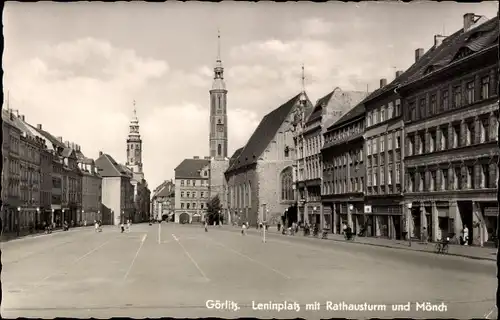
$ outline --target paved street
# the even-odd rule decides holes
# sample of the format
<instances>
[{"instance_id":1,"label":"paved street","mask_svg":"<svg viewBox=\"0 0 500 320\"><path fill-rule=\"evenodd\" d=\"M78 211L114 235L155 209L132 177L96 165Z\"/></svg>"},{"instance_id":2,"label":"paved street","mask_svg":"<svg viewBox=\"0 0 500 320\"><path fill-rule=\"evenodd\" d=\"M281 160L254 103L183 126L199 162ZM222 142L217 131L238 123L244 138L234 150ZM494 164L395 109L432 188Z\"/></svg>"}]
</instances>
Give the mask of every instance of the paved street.
<instances>
[{"instance_id":1,"label":"paved street","mask_svg":"<svg viewBox=\"0 0 500 320\"><path fill-rule=\"evenodd\" d=\"M494 318L497 312L491 312L494 302L496 266L494 262L419 252L300 237L286 237L271 233L264 244L257 231L252 231L246 236L241 236L237 229L229 227L211 227L207 234L201 226L165 224L151 226L143 224L133 226L132 232L121 235L116 227L105 227L101 234L86 228L34 238L28 238L2 243L3 283L2 316L7 318L24 317L59 317L106 318L114 316L143 317L199 317L206 316L233 317L302 317L310 319L338 317L361 318L373 317L440 318ZM326 310L329 302L351 304L385 304L386 310L357 312ZM270 302L299 302L300 311L255 311L251 304ZM239 311L220 311L207 309L206 300L236 301ZM415 302L445 303L447 312L417 312ZM411 311L391 311L391 304L405 304L411 302ZM306 303L320 302L320 310L306 310Z\"/></svg>"}]
</instances>

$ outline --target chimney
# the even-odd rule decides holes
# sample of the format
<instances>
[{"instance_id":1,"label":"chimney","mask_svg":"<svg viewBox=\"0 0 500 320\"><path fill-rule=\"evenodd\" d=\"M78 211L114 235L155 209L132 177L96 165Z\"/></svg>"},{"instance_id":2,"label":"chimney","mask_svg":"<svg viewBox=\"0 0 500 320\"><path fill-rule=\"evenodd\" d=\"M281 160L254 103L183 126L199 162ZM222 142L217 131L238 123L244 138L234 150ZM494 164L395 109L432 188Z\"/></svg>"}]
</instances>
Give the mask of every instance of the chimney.
<instances>
[{"instance_id":1,"label":"chimney","mask_svg":"<svg viewBox=\"0 0 500 320\"><path fill-rule=\"evenodd\" d=\"M199 156L194 156L193 159L199 159Z\"/></svg>"},{"instance_id":2,"label":"chimney","mask_svg":"<svg viewBox=\"0 0 500 320\"><path fill-rule=\"evenodd\" d=\"M403 72L402 70L397 70L399 71L396 71L395 77L397 78L401 76Z\"/></svg>"},{"instance_id":3,"label":"chimney","mask_svg":"<svg viewBox=\"0 0 500 320\"><path fill-rule=\"evenodd\" d=\"M63 138L64 137L60 136L56 138L60 141L59 142L63 143L61 142L63 142Z\"/></svg>"},{"instance_id":4,"label":"chimney","mask_svg":"<svg viewBox=\"0 0 500 320\"><path fill-rule=\"evenodd\" d=\"M21 119L24 123L25 119L25 115L21 115Z\"/></svg>"},{"instance_id":5,"label":"chimney","mask_svg":"<svg viewBox=\"0 0 500 320\"><path fill-rule=\"evenodd\" d=\"M209 156L205 156L204 158L205 160L209 160L212 158Z\"/></svg>"},{"instance_id":6,"label":"chimney","mask_svg":"<svg viewBox=\"0 0 500 320\"><path fill-rule=\"evenodd\" d=\"M99 157L103 155L103 152L101 151L99 151Z\"/></svg>"},{"instance_id":7,"label":"chimney","mask_svg":"<svg viewBox=\"0 0 500 320\"><path fill-rule=\"evenodd\" d=\"M434 47L437 47L441 45L444 39L445 38L446 38L445 36L437 34L438 35L434 35Z\"/></svg>"},{"instance_id":8,"label":"chimney","mask_svg":"<svg viewBox=\"0 0 500 320\"><path fill-rule=\"evenodd\" d=\"M387 84L387 79L383 78L385 79L380 79L380 88L382 88L386 86Z\"/></svg>"},{"instance_id":9,"label":"chimney","mask_svg":"<svg viewBox=\"0 0 500 320\"><path fill-rule=\"evenodd\" d=\"M424 53L424 49L423 48L419 48L415 50L415 62L419 61L421 57L422 57Z\"/></svg>"},{"instance_id":10,"label":"chimney","mask_svg":"<svg viewBox=\"0 0 500 320\"><path fill-rule=\"evenodd\" d=\"M471 28L474 23L474 19L475 15L474 13L465 13L463 17L463 31L466 32Z\"/></svg>"},{"instance_id":11,"label":"chimney","mask_svg":"<svg viewBox=\"0 0 500 320\"><path fill-rule=\"evenodd\" d=\"M37 128L40 130L42 130L42 124L37 124Z\"/></svg>"}]
</instances>

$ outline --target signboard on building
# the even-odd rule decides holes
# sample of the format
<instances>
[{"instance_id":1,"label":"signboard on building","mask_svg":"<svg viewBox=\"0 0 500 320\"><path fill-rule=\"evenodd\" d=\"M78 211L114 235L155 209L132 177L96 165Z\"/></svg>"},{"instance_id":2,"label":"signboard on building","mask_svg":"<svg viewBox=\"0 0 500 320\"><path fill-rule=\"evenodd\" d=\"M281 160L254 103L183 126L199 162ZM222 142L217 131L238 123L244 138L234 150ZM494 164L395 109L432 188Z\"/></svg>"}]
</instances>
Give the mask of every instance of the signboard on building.
<instances>
[{"instance_id":1,"label":"signboard on building","mask_svg":"<svg viewBox=\"0 0 500 320\"><path fill-rule=\"evenodd\" d=\"M372 206L370 205L365 205L364 208L364 213L367 214L371 214L372 212Z\"/></svg>"}]
</instances>

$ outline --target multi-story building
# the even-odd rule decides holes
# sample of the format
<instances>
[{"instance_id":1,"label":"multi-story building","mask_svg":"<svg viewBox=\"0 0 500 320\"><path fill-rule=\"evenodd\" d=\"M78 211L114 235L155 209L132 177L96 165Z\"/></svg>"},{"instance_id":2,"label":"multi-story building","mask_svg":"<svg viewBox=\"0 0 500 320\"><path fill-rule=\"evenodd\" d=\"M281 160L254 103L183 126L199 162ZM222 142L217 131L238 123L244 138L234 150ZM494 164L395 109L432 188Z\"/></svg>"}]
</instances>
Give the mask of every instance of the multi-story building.
<instances>
[{"instance_id":1,"label":"multi-story building","mask_svg":"<svg viewBox=\"0 0 500 320\"><path fill-rule=\"evenodd\" d=\"M368 92L348 91L343 91L337 87L330 93L318 100L314 108L307 117L302 129L297 130L295 141L299 144L296 148L298 154L297 165L297 176L298 204L299 214L301 221L320 224L322 213L321 189L323 174L321 156L321 149L324 143L323 135L326 131L328 126L334 123L349 110L367 96ZM325 214L329 215L329 211Z\"/></svg>"},{"instance_id":2,"label":"multi-story building","mask_svg":"<svg viewBox=\"0 0 500 320\"><path fill-rule=\"evenodd\" d=\"M364 205L364 197L365 171L363 151L364 147L365 109L363 101L349 111L327 129L324 135L324 145L322 149L323 173L322 200L325 220L323 225L335 233L341 233L343 224L350 226L356 234L365 226ZM331 221L329 212L333 216Z\"/></svg>"},{"instance_id":3,"label":"multi-story building","mask_svg":"<svg viewBox=\"0 0 500 320\"><path fill-rule=\"evenodd\" d=\"M154 194L152 198L153 208L153 217L158 220L165 220L169 219L173 216L175 209L175 186L174 181L170 180L168 181L164 181L160 186L155 189Z\"/></svg>"},{"instance_id":4,"label":"multi-story building","mask_svg":"<svg viewBox=\"0 0 500 320\"><path fill-rule=\"evenodd\" d=\"M11 232L15 231L15 222L17 221L18 211L17 209L20 205L20 156L19 151L21 142L20 140L21 132L14 123L15 116L10 109L2 109L2 153L3 157L2 176L2 194L1 198L2 202L2 226L4 232Z\"/></svg>"},{"instance_id":5,"label":"multi-story building","mask_svg":"<svg viewBox=\"0 0 500 320\"><path fill-rule=\"evenodd\" d=\"M101 208L102 183L102 179L97 170L94 159L84 157L77 160L80 171L82 174L82 180L81 184L82 188L81 213L81 220L92 224L94 220L101 220L100 214Z\"/></svg>"},{"instance_id":6,"label":"multi-story building","mask_svg":"<svg viewBox=\"0 0 500 320\"><path fill-rule=\"evenodd\" d=\"M53 184L52 180L53 172L53 154L47 146L44 141L43 147L40 151L40 169L41 177L40 200L40 209L41 221L48 225L52 222L51 214L52 194L52 188Z\"/></svg>"},{"instance_id":7,"label":"multi-story building","mask_svg":"<svg viewBox=\"0 0 500 320\"><path fill-rule=\"evenodd\" d=\"M293 133L296 127L296 119L302 115L302 109L311 108L311 104L305 92L301 92L285 103L265 116L237 157L233 156L230 167L225 173L228 189L228 205L231 209L231 221L247 222L255 226L259 220L269 223L277 223L286 211L295 207L294 172L293 168L295 164L294 141Z\"/></svg>"},{"instance_id":8,"label":"multi-story building","mask_svg":"<svg viewBox=\"0 0 500 320\"><path fill-rule=\"evenodd\" d=\"M37 136L33 135L29 127L25 122L25 115L20 115L13 118L13 122L21 132L20 141L20 194L19 219L16 225L19 227L19 230L33 228L41 222L40 207L40 196L41 178L40 163L41 159L40 154L40 150L44 148L45 144L44 140Z\"/></svg>"},{"instance_id":9,"label":"multi-story building","mask_svg":"<svg viewBox=\"0 0 500 320\"><path fill-rule=\"evenodd\" d=\"M78 159L77 152L79 151L79 147L73 143L66 141L65 146L61 153L63 160L63 205L66 204L67 208L64 215L65 220L73 226L81 221L81 212L82 204L81 206L82 192L82 174L78 167Z\"/></svg>"},{"instance_id":10,"label":"multi-story building","mask_svg":"<svg viewBox=\"0 0 500 320\"><path fill-rule=\"evenodd\" d=\"M124 166L117 163L110 155L99 152L99 158L95 160L98 173L102 178L102 201L101 219L104 224L118 225L125 222L128 219L132 219L131 213L134 207L133 198L133 187L131 183L132 176L129 170Z\"/></svg>"},{"instance_id":11,"label":"multi-story building","mask_svg":"<svg viewBox=\"0 0 500 320\"><path fill-rule=\"evenodd\" d=\"M134 178L134 172L127 166L122 164L118 164L125 173L129 179L130 182L124 184L125 188L124 189L124 207L121 213L123 218L121 219L124 221L132 220L133 222L136 215L136 209L137 211L136 202L137 198L136 191L137 186L136 182L137 182Z\"/></svg>"},{"instance_id":12,"label":"multi-story building","mask_svg":"<svg viewBox=\"0 0 500 320\"><path fill-rule=\"evenodd\" d=\"M465 225L469 230L469 242L475 244L487 241L495 233L498 208L496 197L499 149L497 145L498 135L498 40L499 32L498 17L485 22L471 13L464 15L463 28L431 48L432 56L398 91L404 97L403 104L405 127L405 161L407 217L410 235L417 238L426 233L433 241L453 233L459 236Z\"/></svg>"},{"instance_id":13,"label":"multi-story building","mask_svg":"<svg viewBox=\"0 0 500 320\"><path fill-rule=\"evenodd\" d=\"M202 159L196 156L191 159L184 159L175 169L175 223L191 223L203 221L210 198L209 189L209 183L210 157Z\"/></svg>"}]
</instances>

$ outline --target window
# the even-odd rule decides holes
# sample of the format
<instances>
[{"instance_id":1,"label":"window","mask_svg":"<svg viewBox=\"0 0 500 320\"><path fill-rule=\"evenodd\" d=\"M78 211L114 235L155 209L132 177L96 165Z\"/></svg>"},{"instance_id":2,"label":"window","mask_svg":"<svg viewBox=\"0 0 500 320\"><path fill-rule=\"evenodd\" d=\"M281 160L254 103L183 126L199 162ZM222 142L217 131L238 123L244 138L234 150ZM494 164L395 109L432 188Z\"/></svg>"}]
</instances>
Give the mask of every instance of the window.
<instances>
[{"instance_id":1,"label":"window","mask_svg":"<svg viewBox=\"0 0 500 320\"><path fill-rule=\"evenodd\" d=\"M432 130L434 131L429 132L429 152L434 152L436 149L436 131Z\"/></svg>"},{"instance_id":2,"label":"window","mask_svg":"<svg viewBox=\"0 0 500 320\"><path fill-rule=\"evenodd\" d=\"M481 80L481 100L488 99L489 97L489 89L490 79L487 75L487 77L483 77Z\"/></svg>"},{"instance_id":3,"label":"window","mask_svg":"<svg viewBox=\"0 0 500 320\"><path fill-rule=\"evenodd\" d=\"M393 174L392 165L388 170L387 183L388 185L392 185L392 176Z\"/></svg>"},{"instance_id":4,"label":"window","mask_svg":"<svg viewBox=\"0 0 500 320\"><path fill-rule=\"evenodd\" d=\"M192 209L196 209L196 203L192 203Z\"/></svg>"},{"instance_id":5,"label":"window","mask_svg":"<svg viewBox=\"0 0 500 320\"><path fill-rule=\"evenodd\" d=\"M466 124L466 135L467 133L466 140L466 145L471 145L475 144L475 122L473 121L471 121Z\"/></svg>"},{"instance_id":6,"label":"window","mask_svg":"<svg viewBox=\"0 0 500 320\"><path fill-rule=\"evenodd\" d=\"M466 171L466 188L469 189L473 189L474 187L474 178L473 180L474 175L473 166L467 166Z\"/></svg>"},{"instance_id":7,"label":"window","mask_svg":"<svg viewBox=\"0 0 500 320\"><path fill-rule=\"evenodd\" d=\"M441 130L441 137L440 146L440 150L446 150L448 147L448 132L447 128L443 127L438 130Z\"/></svg>"},{"instance_id":8,"label":"window","mask_svg":"<svg viewBox=\"0 0 500 320\"><path fill-rule=\"evenodd\" d=\"M474 103L474 81L471 81L466 84L466 90L467 104L470 104Z\"/></svg>"},{"instance_id":9,"label":"window","mask_svg":"<svg viewBox=\"0 0 500 320\"><path fill-rule=\"evenodd\" d=\"M181 198L185 197L184 196L184 192L181 192Z\"/></svg>"},{"instance_id":10,"label":"window","mask_svg":"<svg viewBox=\"0 0 500 320\"><path fill-rule=\"evenodd\" d=\"M381 186L385 184L385 172L384 167L380 167L381 171L380 169L380 184Z\"/></svg>"},{"instance_id":11,"label":"window","mask_svg":"<svg viewBox=\"0 0 500 320\"><path fill-rule=\"evenodd\" d=\"M292 168L288 167L282 171L281 176L281 199L284 200L294 200L293 187L293 177Z\"/></svg>"},{"instance_id":12,"label":"window","mask_svg":"<svg viewBox=\"0 0 500 320\"><path fill-rule=\"evenodd\" d=\"M190 192L187 192L186 195L188 199L190 196Z\"/></svg>"},{"instance_id":13,"label":"window","mask_svg":"<svg viewBox=\"0 0 500 320\"><path fill-rule=\"evenodd\" d=\"M385 136L383 135L381 136L380 137L380 151L382 154L385 150Z\"/></svg>"},{"instance_id":14,"label":"window","mask_svg":"<svg viewBox=\"0 0 500 320\"><path fill-rule=\"evenodd\" d=\"M181 209L184 209L184 203L181 203Z\"/></svg>"},{"instance_id":15,"label":"window","mask_svg":"<svg viewBox=\"0 0 500 320\"><path fill-rule=\"evenodd\" d=\"M401 131L398 131L395 133L396 137L396 144L395 149L400 149L401 147Z\"/></svg>"},{"instance_id":16,"label":"window","mask_svg":"<svg viewBox=\"0 0 500 320\"><path fill-rule=\"evenodd\" d=\"M193 198L196 198L196 192L193 192L192 195Z\"/></svg>"},{"instance_id":17,"label":"window","mask_svg":"<svg viewBox=\"0 0 500 320\"><path fill-rule=\"evenodd\" d=\"M425 134L421 132L422 133L418 133L417 138L419 143L418 150L418 154L422 154L425 153Z\"/></svg>"},{"instance_id":18,"label":"window","mask_svg":"<svg viewBox=\"0 0 500 320\"><path fill-rule=\"evenodd\" d=\"M449 92L448 90L444 90L442 91L441 104L441 110L446 111L448 110L449 106Z\"/></svg>"},{"instance_id":19,"label":"window","mask_svg":"<svg viewBox=\"0 0 500 320\"><path fill-rule=\"evenodd\" d=\"M220 156L222 151L222 147L221 144L218 144L217 151L218 156Z\"/></svg>"},{"instance_id":20,"label":"window","mask_svg":"<svg viewBox=\"0 0 500 320\"><path fill-rule=\"evenodd\" d=\"M378 115L378 111L379 110L375 109L373 111L373 116L372 121L373 125L375 125L379 122Z\"/></svg>"},{"instance_id":21,"label":"window","mask_svg":"<svg viewBox=\"0 0 500 320\"><path fill-rule=\"evenodd\" d=\"M181 186L184 186L184 180L181 180Z\"/></svg>"},{"instance_id":22,"label":"window","mask_svg":"<svg viewBox=\"0 0 500 320\"><path fill-rule=\"evenodd\" d=\"M186 209L190 209L190 203L186 203Z\"/></svg>"},{"instance_id":23,"label":"window","mask_svg":"<svg viewBox=\"0 0 500 320\"><path fill-rule=\"evenodd\" d=\"M453 107L456 108L462 107L461 106L461 90L460 86L457 86L453 88L454 103Z\"/></svg>"},{"instance_id":24,"label":"window","mask_svg":"<svg viewBox=\"0 0 500 320\"><path fill-rule=\"evenodd\" d=\"M397 117L401 116L401 103L400 99L397 99L395 103L395 116Z\"/></svg>"},{"instance_id":25,"label":"window","mask_svg":"<svg viewBox=\"0 0 500 320\"><path fill-rule=\"evenodd\" d=\"M192 180L192 185L195 186L196 186L196 180Z\"/></svg>"},{"instance_id":26,"label":"window","mask_svg":"<svg viewBox=\"0 0 500 320\"><path fill-rule=\"evenodd\" d=\"M394 109L393 102L389 102L387 110L387 118L388 120L394 117Z\"/></svg>"},{"instance_id":27,"label":"window","mask_svg":"<svg viewBox=\"0 0 500 320\"><path fill-rule=\"evenodd\" d=\"M370 139L371 140L367 140L367 154L369 157L372 153L372 140Z\"/></svg>"},{"instance_id":28,"label":"window","mask_svg":"<svg viewBox=\"0 0 500 320\"><path fill-rule=\"evenodd\" d=\"M440 170L441 172L441 183L440 190L444 191L447 190L448 190L448 169L445 168Z\"/></svg>"},{"instance_id":29,"label":"window","mask_svg":"<svg viewBox=\"0 0 500 320\"><path fill-rule=\"evenodd\" d=\"M426 104L426 100L425 98L421 98L419 102L419 118L421 119L427 116Z\"/></svg>"},{"instance_id":30,"label":"window","mask_svg":"<svg viewBox=\"0 0 500 320\"><path fill-rule=\"evenodd\" d=\"M481 120L480 140L481 144L482 143L489 141L489 119L487 118Z\"/></svg>"},{"instance_id":31,"label":"window","mask_svg":"<svg viewBox=\"0 0 500 320\"><path fill-rule=\"evenodd\" d=\"M430 114L432 115L437 113L437 99L436 94L432 94L430 98Z\"/></svg>"},{"instance_id":32,"label":"window","mask_svg":"<svg viewBox=\"0 0 500 320\"><path fill-rule=\"evenodd\" d=\"M408 120L411 121L415 121L417 118L416 113L416 109L415 102L410 102L409 105L409 115Z\"/></svg>"},{"instance_id":33,"label":"window","mask_svg":"<svg viewBox=\"0 0 500 320\"><path fill-rule=\"evenodd\" d=\"M372 161L371 157L367 157L367 167L371 167Z\"/></svg>"},{"instance_id":34,"label":"window","mask_svg":"<svg viewBox=\"0 0 500 320\"><path fill-rule=\"evenodd\" d=\"M285 159L286 158L290 157L289 156L289 148L290 147L286 146L284 152Z\"/></svg>"},{"instance_id":35,"label":"window","mask_svg":"<svg viewBox=\"0 0 500 320\"><path fill-rule=\"evenodd\" d=\"M459 146L460 130L460 124L457 124L452 127L453 139L453 144L452 148L456 148Z\"/></svg>"},{"instance_id":36,"label":"window","mask_svg":"<svg viewBox=\"0 0 500 320\"><path fill-rule=\"evenodd\" d=\"M372 174L372 180L373 186L377 186L377 172L378 168L374 168Z\"/></svg>"},{"instance_id":37,"label":"window","mask_svg":"<svg viewBox=\"0 0 500 320\"><path fill-rule=\"evenodd\" d=\"M200 206L201 209L204 209L204 203L201 203Z\"/></svg>"},{"instance_id":38,"label":"window","mask_svg":"<svg viewBox=\"0 0 500 320\"><path fill-rule=\"evenodd\" d=\"M460 169L459 167L455 167L453 170L453 190L460 190L462 186L462 182Z\"/></svg>"},{"instance_id":39,"label":"window","mask_svg":"<svg viewBox=\"0 0 500 320\"><path fill-rule=\"evenodd\" d=\"M204 198L204 192L200 192L200 197L203 198Z\"/></svg>"},{"instance_id":40,"label":"window","mask_svg":"<svg viewBox=\"0 0 500 320\"><path fill-rule=\"evenodd\" d=\"M387 136L387 150L392 150L392 133L389 133Z\"/></svg>"},{"instance_id":41,"label":"window","mask_svg":"<svg viewBox=\"0 0 500 320\"><path fill-rule=\"evenodd\" d=\"M186 180L187 186L190 186L191 182L191 180Z\"/></svg>"},{"instance_id":42,"label":"window","mask_svg":"<svg viewBox=\"0 0 500 320\"><path fill-rule=\"evenodd\" d=\"M378 141L378 137L374 137L376 138L372 139L372 152L375 156L378 152L377 147Z\"/></svg>"},{"instance_id":43,"label":"window","mask_svg":"<svg viewBox=\"0 0 500 320\"><path fill-rule=\"evenodd\" d=\"M395 164L396 172L396 184L400 184L400 164L399 162Z\"/></svg>"},{"instance_id":44,"label":"window","mask_svg":"<svg viewBox=\"0 0 500 320\"><path fill-rule=\"evenodd\" d=\"M383 122L387 119L385 119L386 113L385 115L386 111L385 106L382 106L380 112L380 121Z\"/></svg>"},{"instance_id":45,"label":"window","mask_svg":"<svg viewBox=\"0 0 500 320\"><path fill-rule=\"evenodd\" d=\"M483 164L481 169L481 188L489 188L490 186L490 174L489 165L487 164Z\"/></svg>"}]
</instances>

